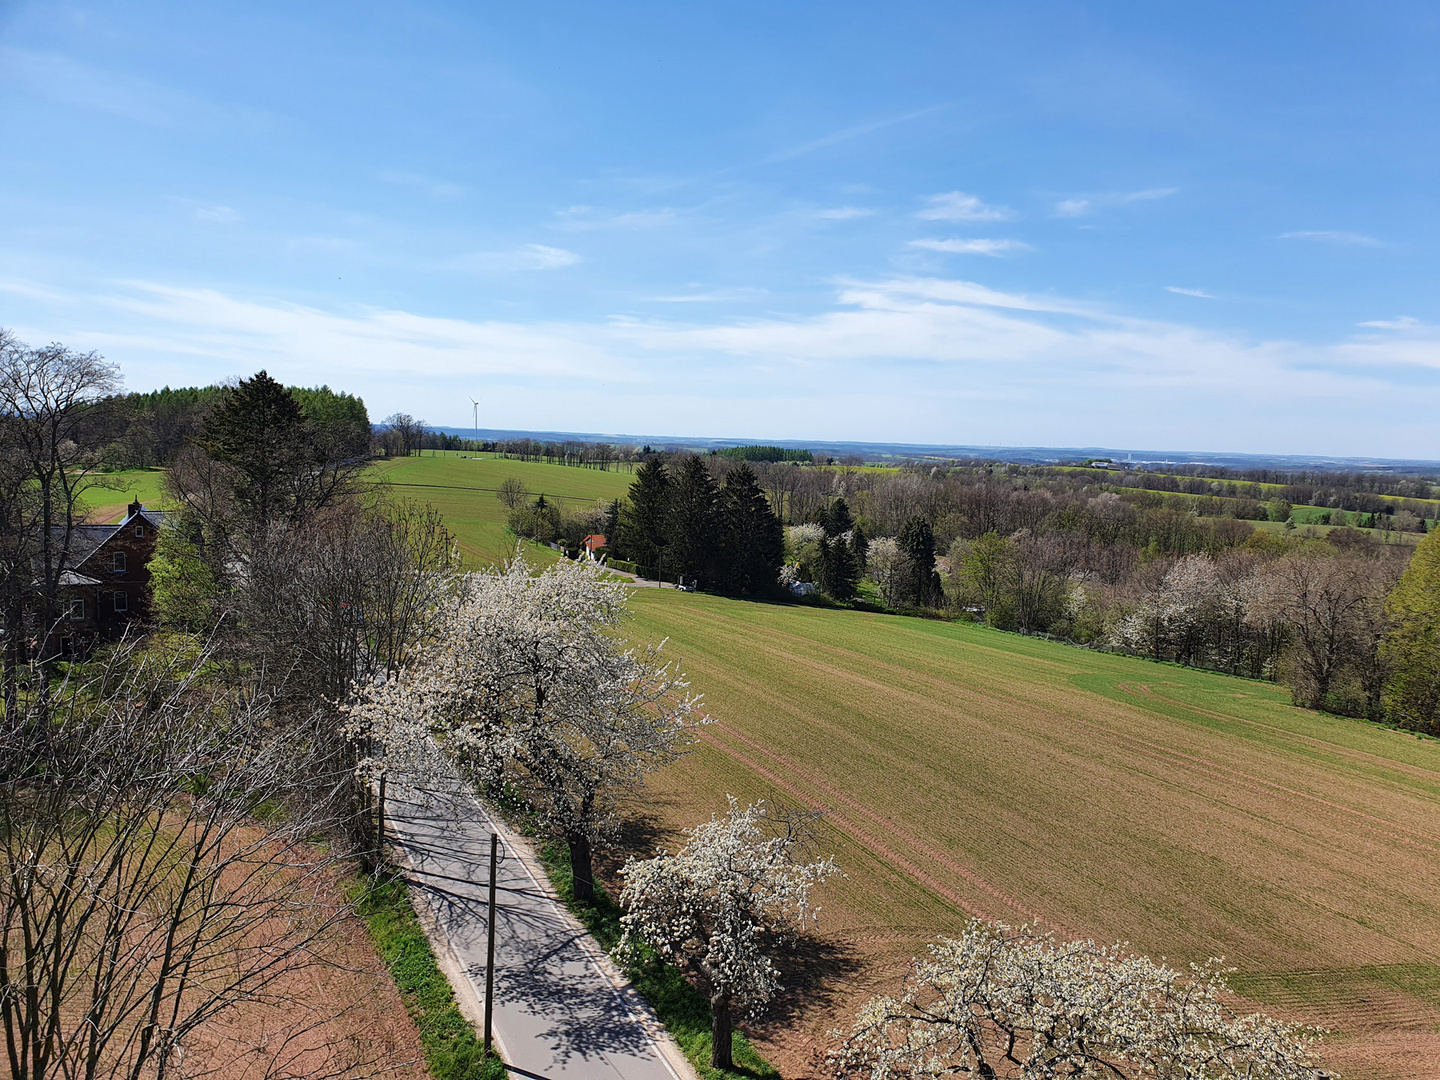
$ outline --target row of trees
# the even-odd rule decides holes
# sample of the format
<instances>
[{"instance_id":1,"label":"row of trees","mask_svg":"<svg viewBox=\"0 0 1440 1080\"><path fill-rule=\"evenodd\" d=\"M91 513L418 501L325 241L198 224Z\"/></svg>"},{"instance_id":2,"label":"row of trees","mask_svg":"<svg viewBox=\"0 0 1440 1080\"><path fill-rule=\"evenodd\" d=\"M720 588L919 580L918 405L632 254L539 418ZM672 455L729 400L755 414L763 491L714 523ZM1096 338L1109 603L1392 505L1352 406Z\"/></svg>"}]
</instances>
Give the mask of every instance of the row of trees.
<instances>
[{"instance_id":1,"label":"row of trees","mask_svg":"<svg viewBox=\"0 0 1440 1080\"><path fill-rule=\"evenodd\" d=\"M775 589L784 546L781 527L748 463L738 464L719 483L702 457L688 456L672 468L658 460L650 460L638 468L627 498L615 514L617 529L610 546L612 555L635 562L650 577L683 579L704 588L744 595L763 595Z\"/></svg>"}]
</instances>

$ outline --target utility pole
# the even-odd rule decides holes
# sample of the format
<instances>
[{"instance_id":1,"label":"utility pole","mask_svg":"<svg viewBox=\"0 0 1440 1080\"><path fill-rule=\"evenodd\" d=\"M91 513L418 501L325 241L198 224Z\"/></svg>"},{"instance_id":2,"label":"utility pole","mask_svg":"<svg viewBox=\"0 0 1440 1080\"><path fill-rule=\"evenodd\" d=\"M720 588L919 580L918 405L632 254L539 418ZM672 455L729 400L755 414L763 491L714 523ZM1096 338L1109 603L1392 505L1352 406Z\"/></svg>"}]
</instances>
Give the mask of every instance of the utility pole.
<instances>
[{"instance_id":1,"label":"utility pole","mask_svg":"<svg viewBox=\"0 0 1440 1080\"><path fill-rule=\"evenodd\" d=\"M498 834L492 833L491 840L487 930L486 992L484 1018L483 1049L487 1054L491 1051L492 1039L493 996L496 911L496 881L498 861Z\"/></svg>"}]
</instances>

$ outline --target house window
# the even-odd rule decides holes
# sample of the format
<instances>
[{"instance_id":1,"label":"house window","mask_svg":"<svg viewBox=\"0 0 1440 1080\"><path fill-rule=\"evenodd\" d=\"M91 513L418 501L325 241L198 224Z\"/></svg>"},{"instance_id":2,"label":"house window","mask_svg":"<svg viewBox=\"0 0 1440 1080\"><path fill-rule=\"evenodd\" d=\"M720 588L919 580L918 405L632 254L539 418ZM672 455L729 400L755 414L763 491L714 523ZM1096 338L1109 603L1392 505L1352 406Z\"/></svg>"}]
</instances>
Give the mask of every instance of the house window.
<instances>
[{"instance_id":1,"label":"house window","mask_svg":"<svg viewBox=\"0 0 1440 1080\"><path fill-rule=\"evenodd\" d=\"M73 621L83 621L85 618L85 602L83 598L73 598L70 603L69 619Z\"/></svg>"},{"instance_id":2,"label":"house window","mask_svg":"<svg viewBox=\"0 0 1440 1080\"><path fill-rule=\"evenodd\" d=\"M113 594L114 598L114 610L118 613L125 613L128 609L128 597L126 592L122 591L117 591Z\"/></svg>"},{"instance_id":3,"label":"house window","mask_svg":"<svg viewBox=\"0 0 1440 1080\"><path fill-rule=\"evenodd\" d=\"M144 524L137 524L135 527L135 538L144 538Z\"/></svg>"},{"instance_id":4,"label":"house window","mask_svg":"<svg viewBox=\"0 0 1440 1080\"><path fill-rule=\"evenodd\" d=\"M126 572L126 557L125 553L121 551L113 552L113 571L118 574Z\"/></svg>"}]
</instances>

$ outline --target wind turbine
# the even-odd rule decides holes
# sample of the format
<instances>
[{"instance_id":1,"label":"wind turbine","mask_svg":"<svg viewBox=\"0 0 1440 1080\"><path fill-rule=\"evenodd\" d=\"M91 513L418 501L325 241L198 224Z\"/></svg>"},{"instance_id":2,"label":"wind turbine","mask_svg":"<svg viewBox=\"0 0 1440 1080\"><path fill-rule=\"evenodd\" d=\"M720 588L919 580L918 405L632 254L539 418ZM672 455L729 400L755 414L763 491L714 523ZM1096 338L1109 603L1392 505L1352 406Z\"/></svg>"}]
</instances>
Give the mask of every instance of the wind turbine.
<instances>
[{"instance_id":1,"label":"wind turbine","mask_svg":"<svg viewBox=\"0 0 1440 1080\"><path fill-rule=\"evenodd\" d=\"M474 408L474 419L475 441L479 443L478 430L478 401L472 397L470 399Z\"/></svg>"}]
</instances>

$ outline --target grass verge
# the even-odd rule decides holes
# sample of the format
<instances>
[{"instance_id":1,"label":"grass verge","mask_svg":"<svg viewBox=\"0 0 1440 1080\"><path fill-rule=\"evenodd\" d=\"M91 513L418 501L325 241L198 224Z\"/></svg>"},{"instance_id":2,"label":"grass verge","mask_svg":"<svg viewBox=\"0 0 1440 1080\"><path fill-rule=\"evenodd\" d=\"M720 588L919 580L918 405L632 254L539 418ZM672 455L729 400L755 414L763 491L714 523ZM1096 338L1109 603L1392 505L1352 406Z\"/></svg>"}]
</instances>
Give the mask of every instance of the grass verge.
<instances>
[{"instance_id":1,"label":"grass verge","mask_svg":"<svg viewBox=\"0 0 1440 1080\"><path fill-rule=\"evenodd\" d=\"M412 906L403 880L394 873L351 882L348 891L377 949L395 981L407 1009L419 1031L428 1071L435 1080L505 1080L507 1073L498 1056L486 1055L471 1023L460 1013L451 987L441 970Z\"/></svg>"},{"instance_id":2,"label":"grass verge","mask_svg":"<svg viewBox=\"0 0 1440 1080\"><path fill-rule=\"evenodd\" d=\"M674 966L649 953L644 961L622 969L634 987L646 999L704 1080L729 1080L740 1076L749 1080L780 1080L780 1073L765 1060L742 1033L735 1032L733 1046L734 1070L718 1070L711 1067L711 1013L708 1001ZM574 899L571 865L568 848L556 843L543 843L538 846L539 855L556 890L566 905L607 952L615 947L622 934L620 907L597 881L593 903L581 903Z\"/></svg>"}]
</instances>

